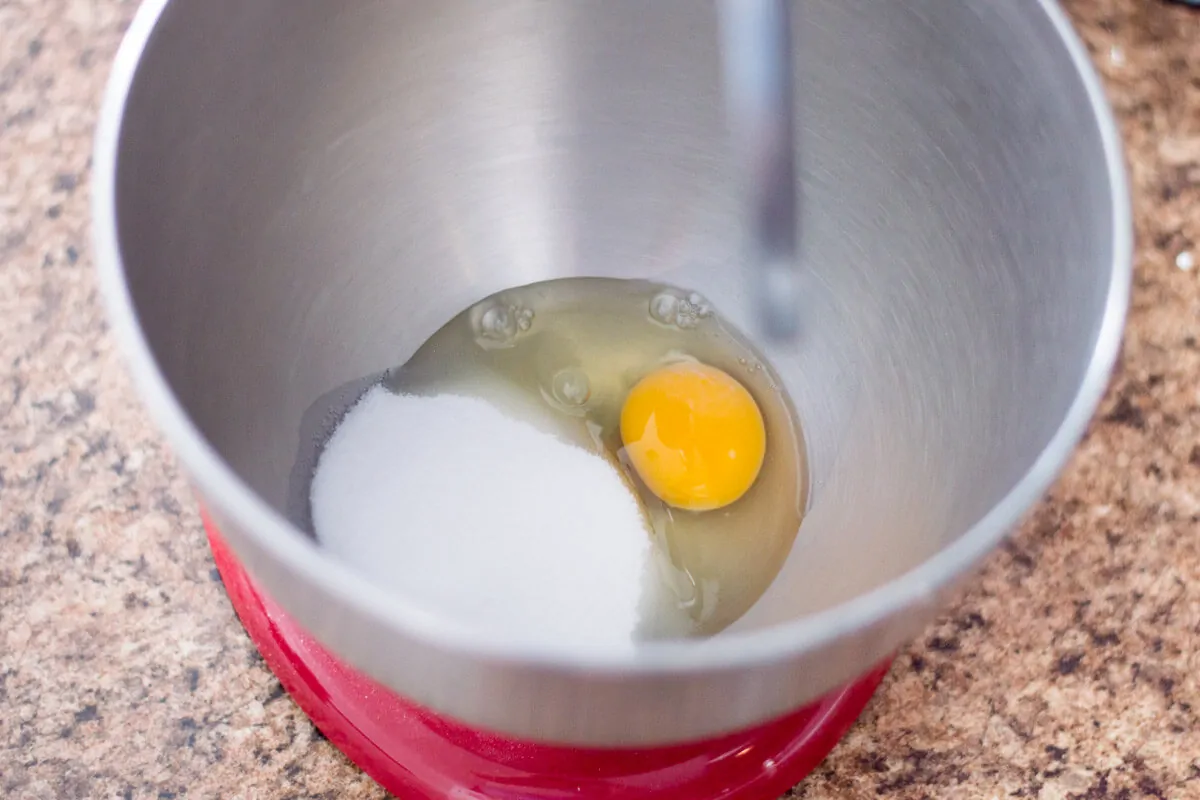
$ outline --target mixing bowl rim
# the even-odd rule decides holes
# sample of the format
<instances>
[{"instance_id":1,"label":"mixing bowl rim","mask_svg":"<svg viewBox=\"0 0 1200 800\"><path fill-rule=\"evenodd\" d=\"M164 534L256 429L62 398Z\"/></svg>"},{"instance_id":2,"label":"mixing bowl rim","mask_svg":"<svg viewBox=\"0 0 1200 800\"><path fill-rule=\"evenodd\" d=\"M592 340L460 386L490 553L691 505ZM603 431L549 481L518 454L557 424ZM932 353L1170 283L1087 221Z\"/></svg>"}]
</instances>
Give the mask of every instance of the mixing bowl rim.
<instances>
[{"instance_id":1,"label":"mixing bowl rim","mask_svg":"<svg viewBox=\"0 0 1200 800\"><path fill-rule=\"evenodd\" d=\"M1126 173L1118 130L1085 48L1055 0L1031 0L1051 24L1066 49L1089 102L1102 143L1111 196L1112 258L1105 308L1093 351L1078 390L1060 425L1026 473L979 521L932 557L899 576L828 609L762 629L719 635L710 639L650 642L628 651L591 651L546 645L535 647L487 636L416 607L359 578L353 570L322 554L319 547L258 495L227 464L199 431L170 387L141 328L126 277L119 244L116 187L121 129L127 100L145 50L169 0L147 0L138 9L115 58L102 103L95 139L92 191L93 237L100 283L112 330L143 402L217 519L229 519L256 538L261 547L303 579L377 624L464 656L502 663L516 663L600 674L653 674L735 669L792 659L877 624L907 608L932 604L954 579L968 572L1009 533L1055 480L1084 433L1103 396L1120 348L1132 276L1132 226Z\"/></svg>"}]
</instances>

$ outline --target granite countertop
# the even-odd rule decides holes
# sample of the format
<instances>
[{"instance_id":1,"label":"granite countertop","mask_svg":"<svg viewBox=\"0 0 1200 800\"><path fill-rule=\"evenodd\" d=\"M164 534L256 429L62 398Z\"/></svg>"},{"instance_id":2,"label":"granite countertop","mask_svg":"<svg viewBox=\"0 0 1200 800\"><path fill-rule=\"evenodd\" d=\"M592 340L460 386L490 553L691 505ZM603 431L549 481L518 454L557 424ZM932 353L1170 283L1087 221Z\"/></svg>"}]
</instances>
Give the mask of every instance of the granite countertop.
<instances>
[{"instance_id":1,"label":"granite countertop","mask_svg":"<svg viewBox=\"0 0 1200 800\"><path fill-rule=\"evenodd\" d=\"M221 589L186 482L137 402L109 335L96 290L87 231L91 132L108 65L136 4L130 0L11 0L0 5L0 528L0 795L6 798L382 798L384 793L339 754L291 703L250 645ZM969 593L900 657L863 719L817 773L791 795L797 798L1200 798L1200 268L1200 14L1155 0L1075 0L1068 5L1108 85L1128 146L1137 230L1135 292L1121 366L1100 413L1068 470L1012 541L993 556Z\"/></svg>"}]
</instances>

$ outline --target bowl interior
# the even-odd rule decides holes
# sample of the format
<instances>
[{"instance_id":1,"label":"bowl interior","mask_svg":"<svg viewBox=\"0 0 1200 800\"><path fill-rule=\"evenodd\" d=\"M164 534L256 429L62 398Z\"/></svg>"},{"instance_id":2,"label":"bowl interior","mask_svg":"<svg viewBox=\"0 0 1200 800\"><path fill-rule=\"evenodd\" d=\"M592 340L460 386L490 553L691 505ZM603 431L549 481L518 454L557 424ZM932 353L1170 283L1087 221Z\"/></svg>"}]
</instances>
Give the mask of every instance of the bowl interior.
<instances>
[{"instance_id":1,"label":"bowl interior","mask_svg":"<svg viewBox=\"0 0 1200 800\"><path fill-rule=\"evenodd\" d=\"M690 0L611 0L337 4L316 0L170 2L147 46L130 92L120 133L115 197L119 244L131 298L160 370L198 429L242 481L306 532L304 488L314 449L365 379L402 362L440 325L475 300L506 287L566 276L649 278L702 291L743 330L753 330L749 273L740 262L739 206L722 106L715 12ZM802 182L803 334L797 347L764 348L786 384L804 426L812 478L811 508L790 558L768 593L736 627L754 629L797 618L862 594L916 567L957 539L1012 490L1051 441L1078 392L1095 349L1114 277L1114 187L1092 101L1040 2L884 3L865 0L808 0L796 14Z\"/></svg>"}]
</instances>

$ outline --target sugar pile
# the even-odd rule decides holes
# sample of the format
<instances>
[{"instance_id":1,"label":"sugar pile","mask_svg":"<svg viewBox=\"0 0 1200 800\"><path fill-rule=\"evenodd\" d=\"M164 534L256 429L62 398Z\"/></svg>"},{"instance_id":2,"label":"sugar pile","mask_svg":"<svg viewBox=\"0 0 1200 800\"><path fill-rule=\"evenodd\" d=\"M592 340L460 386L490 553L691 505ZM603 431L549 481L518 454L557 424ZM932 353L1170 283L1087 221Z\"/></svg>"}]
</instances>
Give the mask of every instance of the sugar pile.
<instances>
[{"instance_id":1,"label":"sugar pile","mask_svg":"<svg viewBox=\"0 0 1200 800\"><path fill-rule=\"evenodd\" d=\"M396 394L378 385L366 393L336 429L319 460L310 491L314 528L321 545L369 579L432 612L478 630L515 640L602 647L629 647L661 599L654 585L653 548L638 503L614 467L603 458L504 414L482 399L452 395L422 397Z\"/></svg>"}]
</instances>

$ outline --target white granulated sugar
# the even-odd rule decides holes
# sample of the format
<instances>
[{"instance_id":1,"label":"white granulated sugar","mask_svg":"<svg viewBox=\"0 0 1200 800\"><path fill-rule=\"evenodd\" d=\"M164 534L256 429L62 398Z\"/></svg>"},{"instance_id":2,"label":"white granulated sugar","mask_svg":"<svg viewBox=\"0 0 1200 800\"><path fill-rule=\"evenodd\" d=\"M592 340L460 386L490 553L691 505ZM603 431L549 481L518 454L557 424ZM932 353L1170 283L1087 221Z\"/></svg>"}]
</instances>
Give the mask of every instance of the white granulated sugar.
<instances>
[{"instance_id":1,"label":"white granulated sugar","mask_svg":"<svg viewBox=\"0 0 1200 800\"><path fill-rule=\"evenodd\" d=\"M373 581L428 610L489 634L516 640L593 647L629 647L636 638L644 607L658 592L653 586L652 546L638 503L613 466L601 457L507 416L482 399L453 395L426 397L399 395L375 386L352 408L331 438L319 460L311 490L314 529L323 547Z\"/></svg>"}]
</instances>

